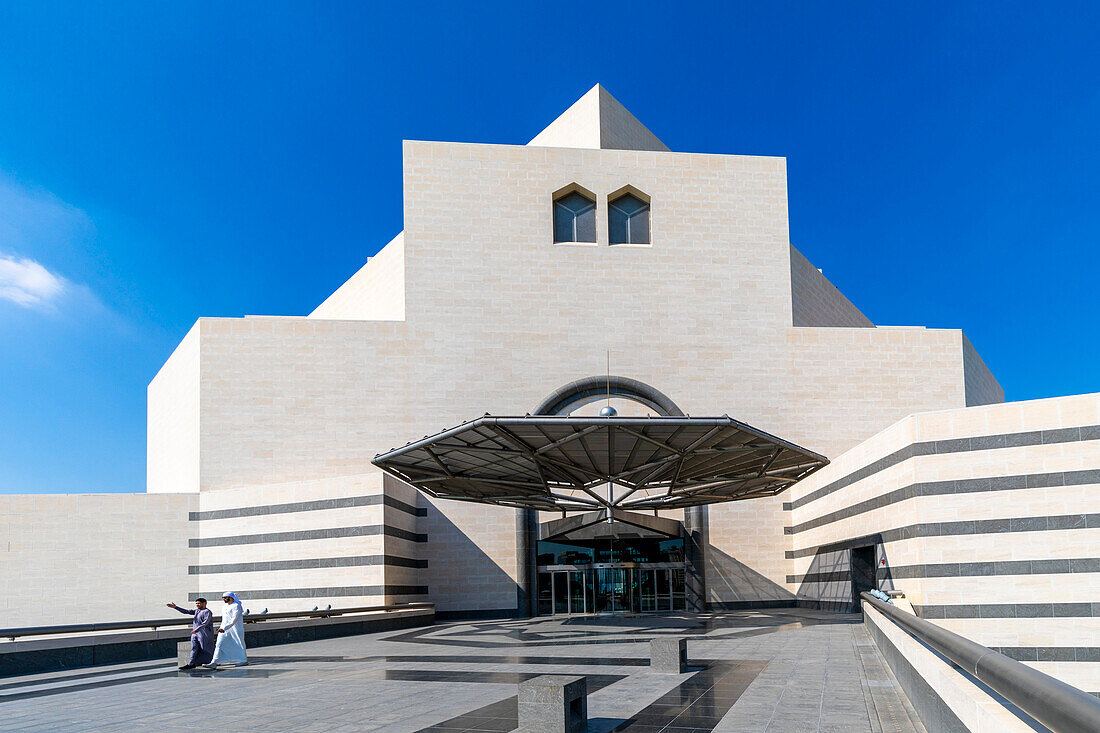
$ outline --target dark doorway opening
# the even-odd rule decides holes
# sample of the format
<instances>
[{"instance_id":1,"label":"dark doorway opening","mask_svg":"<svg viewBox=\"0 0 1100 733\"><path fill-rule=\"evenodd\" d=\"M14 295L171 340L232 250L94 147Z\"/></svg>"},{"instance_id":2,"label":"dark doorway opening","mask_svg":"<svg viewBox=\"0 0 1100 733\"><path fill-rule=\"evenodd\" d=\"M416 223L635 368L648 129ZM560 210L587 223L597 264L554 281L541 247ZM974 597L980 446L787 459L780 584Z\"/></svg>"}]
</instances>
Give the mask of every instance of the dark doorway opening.
<instances>
[{"instance_id":1,"label":"dark doorway opening","mask_svg":"<svg viewBox=\"0 0 1100 733\"><path fill-rule=\"evenodd\" d=\"M875 546L871 545L851 549L852 604L852 612L857 612L860 608L859 600L861 593L869 591L877 587L876 580L876 560Z\"/></svg>"}]
</instances>

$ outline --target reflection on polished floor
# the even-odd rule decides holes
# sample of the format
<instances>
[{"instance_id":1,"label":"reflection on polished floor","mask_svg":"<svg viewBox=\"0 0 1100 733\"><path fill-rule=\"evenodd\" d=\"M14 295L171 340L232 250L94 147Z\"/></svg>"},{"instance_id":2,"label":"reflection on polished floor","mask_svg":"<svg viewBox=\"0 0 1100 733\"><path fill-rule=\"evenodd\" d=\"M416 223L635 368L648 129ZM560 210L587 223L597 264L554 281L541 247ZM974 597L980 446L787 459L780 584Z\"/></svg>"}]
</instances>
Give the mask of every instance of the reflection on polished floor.
<instances>
[{"instance_id":1,"label":"reflection on polished floor","mask_svg":"<svg viewBox=\"0 0 1100 733\"><path fill-rule=\"evenodd\" d=\"M236 730L415 731L510 731L516 728L516 683L541 674L584 674L588 681L590 730L638 733L710 731L782 733L821 730L897 733L924 730L857 616L793 609L706 614L583 616L441 623L430 627L254 649L248 667L192 676L178 676L169 662L147 662L0 680L0 712L8 730L195 730L215 720ZM685 674L659 674L648 670L649 640L660 635L687 636L691 669Z\"/></svg>"}]
</instances>

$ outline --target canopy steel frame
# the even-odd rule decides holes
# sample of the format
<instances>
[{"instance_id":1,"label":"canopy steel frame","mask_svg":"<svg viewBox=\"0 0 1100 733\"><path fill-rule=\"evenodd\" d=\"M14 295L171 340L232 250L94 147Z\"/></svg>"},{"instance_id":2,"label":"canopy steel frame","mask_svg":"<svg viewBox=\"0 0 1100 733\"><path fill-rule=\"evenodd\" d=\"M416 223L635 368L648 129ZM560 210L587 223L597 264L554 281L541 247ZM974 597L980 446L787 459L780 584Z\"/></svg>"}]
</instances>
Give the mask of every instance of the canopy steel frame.
<instances>
[{"instance_id":1,"label":"canopy steel frame","mask_svg":"<svg viewBox=\"0 0 1100 733\"><path fill-rule=\"evenodd\" d=\"M825 457L730 418L675 416L645 417L590 417L552 416L496 417L487 415L374 457L373 465L432 496L521 508L585 513L601 507L611 510L678 508L775 495L829 463ZM605 496L596 490L606 485L624 490L616 497L613 488Z\"/></svg>"}]
</instances>

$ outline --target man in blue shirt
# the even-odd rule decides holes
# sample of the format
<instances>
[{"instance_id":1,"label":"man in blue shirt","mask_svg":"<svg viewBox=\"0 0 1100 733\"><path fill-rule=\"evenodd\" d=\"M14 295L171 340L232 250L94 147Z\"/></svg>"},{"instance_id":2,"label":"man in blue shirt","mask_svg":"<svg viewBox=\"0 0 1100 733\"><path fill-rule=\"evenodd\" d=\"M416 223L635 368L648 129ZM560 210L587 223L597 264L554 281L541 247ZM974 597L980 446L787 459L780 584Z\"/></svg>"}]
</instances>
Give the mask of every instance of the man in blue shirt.
<instances>
[{"instance_id":1,"label":"man in blue shirt","mask_svg":"<svg viewBox=\"0 0 1100 733\"><path fill-rule=\"evenodd\" d=\"M173 603L168 603L167 606L185 614L194 615L193 628L191 635L191 651L188 663L180 667L181 670L188 670L210 662L213 656L215 647L215 638L212 613L207 607L207 602L205 598L200 598L195 601L195 610L181 608Z\"/></svg>"}]
</instances>

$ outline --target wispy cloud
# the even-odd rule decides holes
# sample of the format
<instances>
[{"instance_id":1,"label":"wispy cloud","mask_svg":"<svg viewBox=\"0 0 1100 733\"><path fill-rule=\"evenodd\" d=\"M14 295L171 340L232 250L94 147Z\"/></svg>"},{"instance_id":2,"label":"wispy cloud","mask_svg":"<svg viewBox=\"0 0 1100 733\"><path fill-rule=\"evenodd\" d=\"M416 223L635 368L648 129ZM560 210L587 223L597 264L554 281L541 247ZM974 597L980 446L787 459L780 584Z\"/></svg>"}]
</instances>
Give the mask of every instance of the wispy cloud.
<instances>
[{"instance_id":1,"label":"wispy cloud","mask_svg":"<svg viewBox=\"0 0 1100 733\"><path fill-rule=\"evenodd\" d=\"M0 254L0 298L24 307L53 307L57 299L65 293L69 286L68 282L62 277L51 272L35 261L25 258L18 259Z\"/></svg>"},{"instance_id":2,"label":"wispy cloud","mask_svg":"<svg viewBox=\"0 0 1100 733\"><path fill-rule=\"evenodd\" d=\"M87 286L73 282L59 273L54 263L74 264L73 258L94 235L95 228L86 214L48 191L25 184L0 170L0 304L7 302L25 309L48 311L68 310L68 305L96 300Z\"/></svg>"}]
</instances>

